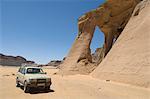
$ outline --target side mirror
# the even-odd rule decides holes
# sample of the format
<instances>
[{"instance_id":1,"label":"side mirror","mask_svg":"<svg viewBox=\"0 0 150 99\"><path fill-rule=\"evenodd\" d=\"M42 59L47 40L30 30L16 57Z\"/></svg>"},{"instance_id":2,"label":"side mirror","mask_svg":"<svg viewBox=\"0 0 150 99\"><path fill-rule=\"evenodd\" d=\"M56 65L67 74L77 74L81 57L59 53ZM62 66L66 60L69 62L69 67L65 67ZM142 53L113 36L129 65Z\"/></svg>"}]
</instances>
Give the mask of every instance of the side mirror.
<instances>
[{"instance_id":1,"label":"side mirror","mask_svg":"<svg viewBox=\"0 0 150 99\"><path fill-rule=\"evenodd\" d=\"M47 74L47 72L44 72L44 74Z\"/></svg>"}]
</instances>

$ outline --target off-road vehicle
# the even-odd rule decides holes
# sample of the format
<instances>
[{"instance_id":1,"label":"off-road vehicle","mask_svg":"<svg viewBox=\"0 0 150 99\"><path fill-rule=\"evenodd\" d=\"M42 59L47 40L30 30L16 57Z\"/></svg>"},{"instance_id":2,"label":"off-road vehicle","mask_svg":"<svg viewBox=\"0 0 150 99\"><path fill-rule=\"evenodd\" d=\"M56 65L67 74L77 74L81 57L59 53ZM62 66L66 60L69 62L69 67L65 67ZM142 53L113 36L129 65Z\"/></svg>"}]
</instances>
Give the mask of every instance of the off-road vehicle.
<instances>
[{"instance_id":1,"label":"off-road vehicle","mask_svg":"<svg viewBox=\"0 0 150 99\"><path fill-rule=\"evenodd\" d=\"M21 66L18 71L17 73L16 82L16 87L20 87L22 86L24 90L25 93L30 92L30 89L33 88L37 88L41 87L39 88L45 88L43 89L49 90L50 88L50 86L52 82L51 83L51 79L48 75L47 76L45 71L44 73L41 67L29 66Z\"/></svg>"}]
</instances>

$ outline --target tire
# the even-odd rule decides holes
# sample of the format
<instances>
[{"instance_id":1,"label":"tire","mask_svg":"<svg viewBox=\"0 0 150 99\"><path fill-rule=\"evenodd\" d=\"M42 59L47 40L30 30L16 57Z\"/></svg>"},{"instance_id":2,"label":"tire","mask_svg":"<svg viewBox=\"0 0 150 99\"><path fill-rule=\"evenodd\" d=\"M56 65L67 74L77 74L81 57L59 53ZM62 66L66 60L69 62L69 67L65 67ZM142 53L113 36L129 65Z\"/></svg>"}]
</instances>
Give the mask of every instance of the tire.
<instances>
[{"instance_id":1,"label":"tire","mask_svg":"<svg viewBox=\"0 0 150 99\"><path fill-rule=\"evenodd\" d=\"M50 86L46 86L48 87L45 87L45 90L50 90Z\"/></svg>"},{"instance_id":2,"label":"tire","mask_svg":"<svg viewBox=\"0 0 150 99\"><path fill-rule=\"evenodd\" d=\"M16 87L20 87L20 85L17 77L16 79Z\"/></svg>"},{"instance_id":3,"label":"tire","mask_svg":"<svg viewBox=\"0 0 150 99\"><path fill-rule=\"evenodd\" d=\"M24 92L26 93L30 92L30 88L27 86L27 82L25 80L24 85Z\"/></svg>"}]
</instances>

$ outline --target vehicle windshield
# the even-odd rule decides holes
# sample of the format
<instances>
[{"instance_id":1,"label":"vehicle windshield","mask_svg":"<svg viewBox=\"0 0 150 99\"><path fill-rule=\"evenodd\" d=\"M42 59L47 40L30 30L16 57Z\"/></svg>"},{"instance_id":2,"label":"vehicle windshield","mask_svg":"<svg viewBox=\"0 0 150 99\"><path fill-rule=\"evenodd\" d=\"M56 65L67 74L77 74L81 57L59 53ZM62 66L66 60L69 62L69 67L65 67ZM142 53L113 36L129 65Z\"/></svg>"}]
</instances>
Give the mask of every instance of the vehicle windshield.
<instances>
[{"instance_id":1,"label":"vehicle windshield","mask_svg":"<svg viewBox=\"0 0 150 99\"><path fill-rule=\"evenodd\" d=\"M42 69L40 68L28 68L27 70L27 74L43 74L44 73Z\"/></svg>"}]
</instances>

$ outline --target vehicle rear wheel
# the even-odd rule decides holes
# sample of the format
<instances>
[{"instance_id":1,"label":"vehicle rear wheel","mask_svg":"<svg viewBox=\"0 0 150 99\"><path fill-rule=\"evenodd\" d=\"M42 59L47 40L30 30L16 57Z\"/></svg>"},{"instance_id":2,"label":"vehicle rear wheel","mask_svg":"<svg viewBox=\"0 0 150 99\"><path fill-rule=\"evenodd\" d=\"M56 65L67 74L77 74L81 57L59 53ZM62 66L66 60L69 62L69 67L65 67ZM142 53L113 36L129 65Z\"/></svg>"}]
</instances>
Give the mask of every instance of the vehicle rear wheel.
<instances>
[{"instance_id":1,"label":"vehicle rear wheel","mask_svg":"<svg viewBox=\"0 0 150 99\"><path fill-rule=\"evenodd\" d=\"M27 82L25 80L24 85L24 92L27 93L31 90L30 89L27 85Z\"/></svg>"}]
</instances>

